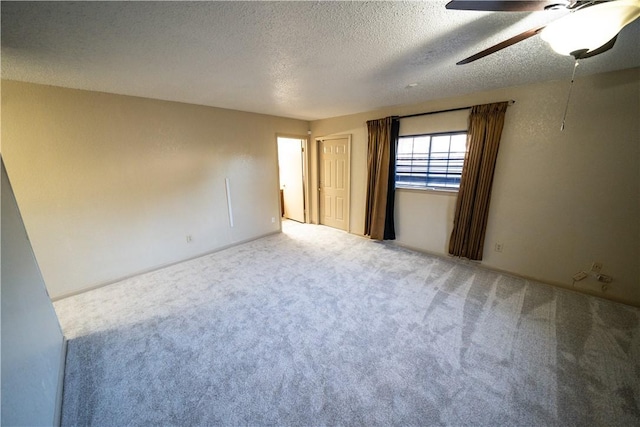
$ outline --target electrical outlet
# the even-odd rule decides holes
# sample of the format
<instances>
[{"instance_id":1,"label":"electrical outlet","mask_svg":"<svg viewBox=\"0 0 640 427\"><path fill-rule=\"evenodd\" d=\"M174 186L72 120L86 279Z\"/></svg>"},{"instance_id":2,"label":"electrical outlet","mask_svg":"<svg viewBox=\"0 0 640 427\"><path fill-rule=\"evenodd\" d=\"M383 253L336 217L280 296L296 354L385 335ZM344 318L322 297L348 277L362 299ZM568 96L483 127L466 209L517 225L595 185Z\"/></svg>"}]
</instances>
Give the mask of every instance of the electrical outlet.
<instances>
[{"instance_id":1,"label":"electrical outlet","mask_svg":"<svg viewBox=\"0 0 640 427\"><path fill-rule=\"evenodd\" d=\"M275 217L272 217L271 219L271 223L275 223Z\"/></svg>"},{"instance_id":2,"label":"electrical outlet","mask_svg":"<svg viewBox=\"0 0 640 427\"><path fill-rule=\"evenodd\" d=\"M187 243L191 243L192 241L192 237L191 235L187 235L186 237L186 241Z\"/></svg>"},{"instance_id":3,"label":"electrical outlet","mask_svg":"<svg viewBox=\"0 0 640 427\"><path fill-rule=\"evenodd\" d=\"M603 264L600 262L596 262L595 260L592 264L591 269L592 272L596 273L600 273L603 267Z\"/></svg>"},{"instance_id":4,"label":"electrical outlet","mask_svg":"<svg viewBox=\"0 0 640 427\"><path fill-rule=\"evenodd\" d=\"M587 275L585 272L581 271L580 271L573 276L573 280L576 281L580 281L587 277Z\"/></svg>"},{"instance_id":5,"label":"electrical outlet","mask_svg":"<svg viewBox=\"0 0 640 427\"><path fill-rule=\"evenodd\" d=\"M497 252L503 252L504 245L502 244L504 243L495 243L494 251L495 250Z\"/></svg>"},{"instance_id":6,"label":"electrical outlet","mask_svg":"<svg viewBox=\"0 0 640 427\"><path fill-rule=\"evenodd\" d=\"M613 280L614 279L610 276L602 274L598 274L600 275L597 275L597 280L604 283L611 283Z\"/></svg>"}]
</instances>

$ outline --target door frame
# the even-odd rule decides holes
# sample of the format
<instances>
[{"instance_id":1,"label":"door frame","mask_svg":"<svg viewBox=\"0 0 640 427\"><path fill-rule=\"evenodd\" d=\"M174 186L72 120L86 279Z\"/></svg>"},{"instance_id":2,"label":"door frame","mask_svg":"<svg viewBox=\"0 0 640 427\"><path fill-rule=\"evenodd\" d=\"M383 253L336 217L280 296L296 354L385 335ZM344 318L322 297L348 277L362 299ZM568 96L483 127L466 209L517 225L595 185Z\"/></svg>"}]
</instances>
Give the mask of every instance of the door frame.
<instances>
[{"instance_id":1,"label":"door frame","mask_svg":"<svg viewBox=\"0 0 640 427\"><path fill-rule=\"evenodd\" d=\"M309 136L283 133L276 133L275 143L276 153L276 158L275 158L277 174L277 190L278 210L280 214L279 218L281 223L284 212L283 214L280 199L280 173L278 153L278 138L300 139L302 142L302 147L303 151L302 156L303 161L302 166L303 170L302 173L304 205L304 223L310 223L310 198L309 191L310 185L309 162Z\"/></svg>"},{"instance_id":2,"label":"door frame","mask_svg":"<svg viewBox=\"0 0 640 427\"><path fill-rule=\"evenodd\" d=\"M340 135L332 135L314 138L316 147L316 181L318 185L316 190L317 216L318 224L322 224L322 210L320 184L320 177L322 164L321 160L321 142L336 139L347 139L347 161L349 169L349 172L346 178L346 192L347 196L346 211L346 232L351 233L350 215L351 195L351 148L352 138L351 134L344 134Z\"/></svg>"}]
</instances>

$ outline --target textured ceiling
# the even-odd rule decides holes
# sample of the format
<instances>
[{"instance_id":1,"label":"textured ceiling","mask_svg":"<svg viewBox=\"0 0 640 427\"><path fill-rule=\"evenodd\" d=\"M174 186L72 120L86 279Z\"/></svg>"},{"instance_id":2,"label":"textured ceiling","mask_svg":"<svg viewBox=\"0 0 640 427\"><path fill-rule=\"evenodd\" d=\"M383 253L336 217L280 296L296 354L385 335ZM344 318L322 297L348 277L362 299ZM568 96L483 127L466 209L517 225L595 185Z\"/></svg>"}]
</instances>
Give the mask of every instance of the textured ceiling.
<instances>
[{"instance_id":1,"label":"textured ceiling","mask_svg":"<svg viewBox=\"0 0 640 427\"><path fill-rule=\"evenodd\" d=\"M430 100L497 88L555 79L570 79L574 60L555 54L538 36L468 65L454 65L459 60L525 30L546 23L567 13L563 11L524 13L495 13L445 10L447 0L415 2L1 2L2 78L220 107L311 120ZM640 66L640 19L623 30L613 50L583 61L578 69L578 75Z\"/></svg>"}]
</instances>

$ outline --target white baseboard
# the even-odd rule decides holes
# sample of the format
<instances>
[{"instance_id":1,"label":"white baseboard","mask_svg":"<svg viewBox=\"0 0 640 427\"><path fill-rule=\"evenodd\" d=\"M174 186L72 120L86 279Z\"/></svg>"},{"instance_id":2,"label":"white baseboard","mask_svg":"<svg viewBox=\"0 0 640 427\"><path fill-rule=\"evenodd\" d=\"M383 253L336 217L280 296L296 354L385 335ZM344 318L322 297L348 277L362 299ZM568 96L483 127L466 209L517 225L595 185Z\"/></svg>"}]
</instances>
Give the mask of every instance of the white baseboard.
<instances>
[{"instance_id":1,"label":"white baseboard","mask_svg":"<svg viewBox=\"0 0 640 427\"><path fill-rule=\"evenodd\" d=\"M155 271L205 256L233 247L272 235L281 233L281 229L241 241L234 242L197 255L165 264L159 265L146 269L102 283L91 285L78 290L51 298L53 302L80 294L106 286L140 275Z\"/></svg>"}]
</instances>

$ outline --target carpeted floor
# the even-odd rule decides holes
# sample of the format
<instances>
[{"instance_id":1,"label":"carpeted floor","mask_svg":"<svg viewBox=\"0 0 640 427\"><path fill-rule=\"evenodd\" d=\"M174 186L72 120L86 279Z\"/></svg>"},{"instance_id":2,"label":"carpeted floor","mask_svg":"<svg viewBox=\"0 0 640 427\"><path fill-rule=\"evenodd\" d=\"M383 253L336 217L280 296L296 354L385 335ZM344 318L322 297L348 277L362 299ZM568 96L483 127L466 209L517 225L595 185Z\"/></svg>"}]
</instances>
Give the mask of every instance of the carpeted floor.
<instances>
[{"instance_id":1,"label":"carpeted floor","mask_svg":"<svg viewBox=\"0 0 640 427\"><path fill-rule=\"evenodd\" d=\"M640 425L640 313L638 309L380 243L324 227L285 222L284 232L54 303L69 342L63 404L63 425L109 426L140 425L305 425L396 425L623 426Z\"/></svg>"}]
</instances>

